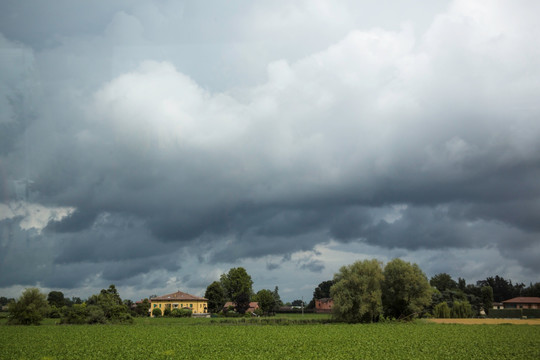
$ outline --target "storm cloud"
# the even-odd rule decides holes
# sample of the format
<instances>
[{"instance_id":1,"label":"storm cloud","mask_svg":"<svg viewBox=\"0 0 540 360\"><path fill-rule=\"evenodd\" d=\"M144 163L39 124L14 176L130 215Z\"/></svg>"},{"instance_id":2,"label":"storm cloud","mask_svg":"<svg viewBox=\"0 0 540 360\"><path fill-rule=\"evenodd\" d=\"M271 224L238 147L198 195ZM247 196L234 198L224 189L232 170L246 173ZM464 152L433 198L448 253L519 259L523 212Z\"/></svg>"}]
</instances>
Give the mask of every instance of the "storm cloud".
<instances>
[{"instance_id":1,"label":"storm cloud","mask_svg":"<svg viewBox=\"0 0 540 360\"><path fill-rule=\"evenodd\" d=\"M540 58L536 1L486 3L482 1L433 2L420 12L409 2L395 2L402 15L387 15L377 3L309 1L264 3L231 2L230 8L215 2L98 2L94 8L53 0L44 14L42 2L6 2L0 6L0 173L2 189L0 208L1 261L0 289L35 285L83 292L113 282L133 297L180 288L199 294L227 268L242 265L254 276L256 288L279 286L287 297L309 296L314 286L329 277L354 254L359 258L401 256L418 263L429 275L443 271L472 281L496 274L528 283L540 270L540 145L539 98ZM464 270L464 259L475 265Z\"/></svg>"}]
</instances>

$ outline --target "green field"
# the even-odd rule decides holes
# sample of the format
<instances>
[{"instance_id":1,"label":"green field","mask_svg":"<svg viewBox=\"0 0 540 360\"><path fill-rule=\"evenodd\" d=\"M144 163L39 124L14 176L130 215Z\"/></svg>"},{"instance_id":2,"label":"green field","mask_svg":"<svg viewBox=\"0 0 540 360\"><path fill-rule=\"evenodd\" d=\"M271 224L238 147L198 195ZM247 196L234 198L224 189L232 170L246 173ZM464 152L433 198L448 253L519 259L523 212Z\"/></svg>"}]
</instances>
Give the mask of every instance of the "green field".
<instances>
[{"instance_id":1,"label":"green field","mask_svg":"<svg viewBox=\"0 0 540 360\"><path fill-rule=\"evenodd\" d=\"M421 323L402 324L396 323L363 325L333 324L299 325L258 325L238 323L222 323L213 319L148 319L138 319L134 325L53 325L54 320L49 320L40 326L14 326L0 325L0 359L236 359L387 359L391 358L416 359L540 359L540 326L520 325L445 325Z\"/></svg>"}]
</instances>

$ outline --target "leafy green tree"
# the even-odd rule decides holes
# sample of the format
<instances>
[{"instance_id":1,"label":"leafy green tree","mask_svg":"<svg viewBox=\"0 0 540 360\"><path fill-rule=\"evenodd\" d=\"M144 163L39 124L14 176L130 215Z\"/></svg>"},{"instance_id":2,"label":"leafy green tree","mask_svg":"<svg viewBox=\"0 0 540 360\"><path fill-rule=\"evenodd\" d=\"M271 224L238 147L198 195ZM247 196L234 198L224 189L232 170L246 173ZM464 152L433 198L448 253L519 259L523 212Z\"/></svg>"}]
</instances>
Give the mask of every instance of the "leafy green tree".
<instances>
[{"instance_id":1,"label":"leafy green tree","mask_svg":"<svg viewBox=\"0 0 540 360\"><path fill-rule=\"evenodd\" d=\"M492 307L493 299L493 289L489 286L484 286L481 288L481 292L482 306L486 314L487 315Z\"/></svg>"},{"instance_id":2,"label":"leafy green tree","mask_svg":"<svg viewBox=\"0 0 540 360\"><path fill-rule=\"evenodd\" d=\"M454 318L468 318L472 317L473 313L470 303L466 301L455 301L451 310L451 317Z\"/></svg>"},{"instance_id":3,"label":"leafy green tree","mask_svg":"<svg viewBox=\"0 0 540 360\"><path fill-rule=\"evenodd\" d=\"M450 275L446 273L441 273L434 276L430 279L430 285L436 288L441 292L445 291L446 290L451 290L456 289L458 288L458 284L454 281Z\"/></svg>"},{"instance_id":4,"label":"leafy green tree","mask_svg":"<svg viewBox=\"0 0 540 360\"><path fill-rule=\"evenodd\" d=\"M412 264L397 258L386 264L384 269L383 294L382 298L385 315L399 319L411 318L420 313L431 303L431 292L429 283L425 275L417 264Z\"/></svg>"},{"instance_id":5,"label":"leafy green tree","mask_svg":"<svg viewBox=\"0 0 540 360\"><path fill-rule=\"evenodd\" d=\"M446 302L441 302L434 307L433 315L437 318L450 318L451 316L451 312L450 308Z\"/></svg>"},{"instance_id":6,"label":"leafy green tree","mask_svg":"<svg viewBox=\"0 0 540 360\"><path fill-rule=\"evenodd\" d=\"M19 299L9 304L8 310L9 312L9 318L8 323L11 324L34 325L38 325L41 321L49 312L49 306L46 300L46 295L42 293L36 288L29 288L24 291Z\"/></svg>"},{"instance_id":7,"label":"leafy green tree","mask_svg":"<svg viewBox=\"0 0 540 360\"><path fill-rule=\"evenodd\" d=\"M303 305L303 301L300 299L296 299L298 300L294 300L291 304L293 306L301 306Z\"/></svg>"},{"instance_id":8,"label":"leafy green tree","mask_svg":"<svg viewBox=\"0 0 540 360\"><path fill-rule=\"evenodd\" d=\"M0 296L0 306L4 306L8 304L9 302L7 298L2 296L1 298Z\"/></svg>"},{"instance_id":9,"label":"leafy green tree","mask_svg":"<svg viewBox=\"0 0 540 360\"><path fill-rule=\"evenodd\" d=\"M245 313L249 307L250 299L253 292L252 289L253 282L251 277L243 267L236 268L231 268L227 274L222 274L220 278L221 285L222 285L226 296L229 300L235 303L237 312L241 314Z\"/></svg>"},{"instance_id":10,"label":"leafy green tree","mask_svg":"<svg viewBox=\"0 0 540 360\"><path fill-rule=\"evenodd\" d=\"M216 313L221 311L226 301L223 287L220 282L216 281L210 284L207 288L204 296L208 301L208 311L212 313Z\"/></svg>"},{"instance_id":11,"label":"leafy green tree","mask_svg":"<svg viewBox=\"0 0 540 360\"><path fill-rule=\"evenodd\" d=\"M259 306L265 315L269 315L270 313L274 312L274 310L276 302L274 295L271 290L265 289L263 289L256 293L256 302L257 300Z\"/></svg>"},{"instance_id":12,"label":"leafy green tree","mask_svg":"<svg viewBox=\"0 0 540 360\"><path fill-rule=\"evenodd\" d=\"M135 314L136 312L137 316L148 316L149 310L151 306L151 305L148 299L145 299L140 302L136 303L135 310Z\"/></svg>"},{"instance_id":13,"label":"leafy green tree","mask_svg":"<svg viewBox=\"0 0 540 360\"><path fill-rule=\"evenodd\" d=\"M47 300L49 304L49 305L54 306L58 308L62 308L66 304L64 294L60 291L52 291L48 293Z\"/></svg>"},{"instance_id":14,"label":"leafy green tree","mask_svg":"<svg viewBox=\"0 0 540 360\"><path fill-rule=\"evenodd\" d=\"M278 286L275 286L275 288L272 294L275 302L273 312L275 312L279 310L279 307L283 306L283 303L281 299L279 294L279 290Z\"/></svg>"},{"instance_id":15,"label":"leafy green tree","mask_svg":"<svg viewBox=\"0 0 540 360\"><path fill-rule=\"evenodd\" d=\"M382 294L381 285L383 280L382 263L374 259L370 260L358 261L348 266L341 267L340 271L334 275L334 284L331 288L330 294L334 302L333 309L333 314L337 319L353 323L358 322L372 322L376 321L383 311L382 302Z\"/></svg>"},{"instance_id":16,"label":"leafy green tree","mask_svg":"<svg viewBox=\"0 0 540 360\"><path fill-rule=\"evenodd\" d=\"M331 297L330 290L332 286L333 284L334 286L334 280L328 280L320 283L315 289L313 294L313 298L316 299L330 298Z\"/></svg>"}]
</instances>

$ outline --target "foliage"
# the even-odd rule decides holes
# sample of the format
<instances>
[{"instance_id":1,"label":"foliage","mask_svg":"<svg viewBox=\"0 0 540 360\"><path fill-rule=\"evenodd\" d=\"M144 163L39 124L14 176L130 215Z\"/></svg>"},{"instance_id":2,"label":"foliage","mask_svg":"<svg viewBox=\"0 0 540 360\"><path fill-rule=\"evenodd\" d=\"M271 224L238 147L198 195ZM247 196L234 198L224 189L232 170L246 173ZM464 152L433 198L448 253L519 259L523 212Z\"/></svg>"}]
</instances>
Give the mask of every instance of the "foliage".
<instances>
[{"instance_id":1,"label":"foliage","mask_svg":"<svg viewBox=\"0 0 540 360\"><path fill-rule=\"evenodd\" d=\"M36 288L29 288L24 291L19 299L9 304L8 310L10 314L9 319L10 324L34 325L38 325L47 314L49 310L49 306L46 300L46 295L42 293Z\"/></svg>"},{"instance_id":2,"label":"foliage","mask_svg":"<svg viewBox=\"0 0 540 360\"><path fill-rule=\"evenodd\" d=\"M165 307L164 311L163 312L163 316L167 317L171 315L171 309L169 307Z\"/></svg>"},{"instance_id":3,"label":"foliage","mask_svg":"<svg viewBox=\"0 0 540 360\"><path fill-rule=\"evenodd\" d=\"M315 289L313 295L313 299L320 299L327 298L331 297L330 290L331 288L334 284L334 280L328 280L320 283Z\"/></svg>"},{"instance_id":4,"label":"foliage","mask_svg":"<svg viewBox=\"0 0 540 360\"><path fill-rule=\"evenodd\" d=\"M294 300L291 304L293 306L301 306L303 305L303 301L300 299L296 299L298 300Z\"/></svg>"},{"instance_id":5,"label":"foliage","mask_svg":"<svg viewBox=\"0 0 540 360\"><path fill-rule=\"evenodd\" d=\"M420 313L431 303L431 293L429 284L426 277L417 264L412 264L397 258L386 264L383 272L384 276L382 294L382 298L385 315L399 319L411 318Z\"/></svg>"},{"instance_id":6,"label":"foliage","mask_svg":"<svg viewBox=\"0 0 540 360\"><path fill-rule=\"evenodd\" d=\"M48 317L51 318L61 318L62 314L61 309L60 309L53 305L52 304L49 308Z\"/></svg>"},{"instance_id":7,"label":"foliage","mask_svg":"<svg viewBox=\"0 0 540 360\"><path fill-rule=\"evenodd\" d=\"M191 317L192 313L191 309L184 308L180 309L176 308L171 311L169 316L174 317ZM167 316L166 314L165 316Z\"/></svg>"},{"instance_id":8,"label":"foliage","mask_svg":"<svg viewBox=\"0 0 540 360\"><path fill-rule=\"evenodd\" d=\"M151 305L148 299L144 298L141 302L136 303L135 308L135 314L138 316L148 316L148 315Z\"/></svg>"},{"instance_id":9,"label":"foliage","mask_svg":"<svg viewBox=\"0 0 540 360\"><path fill-rule=\"evenodd\" d=\"M132 322L133 320L130 314L130 309L123 303L117 290L114 285L110 285L108 289L102 289L100 293L92 295L85 304L81 305L75 304L70 308L66 308L62 319L62 323L69 324L97 323L112 322Z\"/></svg>"},{"instance_id":10,"label":"foliage","mask_svg":"<svg viewBox=\"0 0 540 360\"><path fill-rule=\"evenodd\" d=\"M279 307L283 306L283 303L281 299L279 294L279 290L278 286L275 286L274 290L272 293L274 300L274 305L273 312L276 312L279 308Z\"/></svg>"},{"instance_id":11,"label":"foliage","mask_svg":"<svg viewBox=\"0 0 540 360\"><path fill-rule=\"evenodd\" d=\"M492 307L493 297L493 289L489 286L483 286L481 289L481 294L482 306L487 316Z\"/></svg>"},{"instance_id":12,"label":"foliage","mask_svg":"<svg viewBox=\"0 0 540 360\"><path fill-rule=\"evenodd\" d=\"M216 281L210 284L207 288L204 296L208 301L208 311L211 313L216 313L221 311L226 301L225 297L225 293L223 287L220 282Z\"/></svg>"},{"instance_id":13,"label":"foliage","mask_svg":"<svg viewBox=\"0 0 540 360\"><path fill-rule=\"evenodd\" d=\"M62 308L65 304L66 306L66 299L64 298L64 294L60 291L50 291L47 297L47 302L48 302L50 306L54 306L57 308Z\"/></svg>"},{"instance_id":14,"label":"foliage","mask_svg":"<svg viewBox=\"0 0 540 360\"><path fill-rule=\"evenodd\" d=\"M231 268L227 274L222 274L220 278L221 284L228 299L236 304L236 311L242 314L244 314L249 307L250 299L253 292L252 289L253 282L250 276L243 267L239 267L237 268Z\"/></svg>"},{"instance_id":15,"label":"foliage","mask_svg":"<svg viewBox=\"0 0 540 360\"><path fill-rule=\"evenodd\" d=\"M268 315L273 312L276 304L275 298L273 294L270 290L266 289L263 289L256 293L256 299L260 308L265 315Z\"/></svg>"},{"instance_id":16,"label":"foliage","mask_svg":"<svg viewBox=\"0 0 540 360\"><path fill-rule=\"evenodd\" d=\"M540 309L491 309L488 315L489 318L520 318L524 317L534 319L540 319Z\"/></svg>"},{"instance_id":17,"label":"foliage","mask_svg":"<svg viewBox=\"0 0 540 360\"><path fill-rule=\"evenodd\" d=\"M376 321L383 311L382 304L382 299L381 284L383 280L382 263L374 259L372 260L358 261L348 266L343 266L338 273L334 275L334 284L331 288L330 294L334 302L333 313L336 318L343 321L352 322L371 322Z\"/></svg>"},{"instance_id":18,"label":"foliage","mask_svg":"<svg viewBox=\"0 0 540 360\"><path fill-rule=\"evenodd\" d=\"M472 317L473 313L470 303L466 301L455 301L453 305L451 311L451 317L454 318L468 318Z\"/></svg>"},{"instance_id":19,"label":"foliage","mask_svg":"<svg viewBox=\"0 0 540 360\"><path fill-rule=\"evenodd\" d=\"M152 311L152 316L157 317L161 317L163 314L161 310L162 309L155 307Z\"/></svg>"},{"instance_id":20,"label":"foliage","mask_svg":"<svg viewBox=\"0 0 540 360\"><path fill-rule=\"evenodd\" d=\"M441 302L434 307L433 314L435 318L450 318L451 316L451 312L450 308L446 302Z\"/></svg>"},{"instance_id":21,"label":"foliage","mask_svg":"<svg viewBox=\"0 0 540 360\"><path fill-rule=\"evenodd\" d=\"M511 280L507 280L498 276L493 277L489 277L484 280L477 282L477 286L481 287L484 286L490 286L493 291L493 300L496 302L501 302L510 299L514 297L521 296L521 293L526 286L522 283L517 284L513 285Z\"/></svg>"},{"instance_id":22,"label":"foliage","mask_svg":"<svg viewBox=\"0 0 540 360\"><path fill-rule=\"evenodd\" d=\"M458 284L454 281L450 275L445 273L441 273L434 276L430 279L430 285L436 288L441 292L442 292L446 290L451 290L456 289L458 288Z\"/></svg>"}]
</instances>

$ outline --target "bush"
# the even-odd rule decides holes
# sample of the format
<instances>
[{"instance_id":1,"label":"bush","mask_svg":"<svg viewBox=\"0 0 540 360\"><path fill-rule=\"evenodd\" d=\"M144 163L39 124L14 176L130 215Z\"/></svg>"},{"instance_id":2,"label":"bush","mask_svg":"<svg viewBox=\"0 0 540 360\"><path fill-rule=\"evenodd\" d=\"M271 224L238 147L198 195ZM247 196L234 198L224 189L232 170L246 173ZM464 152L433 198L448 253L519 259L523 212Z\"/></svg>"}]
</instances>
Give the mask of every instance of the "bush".
<instances>
[{"instance_id":1,"label":"bush","mask_svg":"<svg viewBox=\"0 0 540 360\"><path fill-rule=\"evenodd\" d=\"M433 310L433 314L435 318L450 318L451 314L451 311L446 302L443 302L436 305Z\"/></svg>"},{"instance_id":2,"label":"bush","mask_svg":"<svg viewBox=\"0 0 540 360\"><path fill-rule=\"evenodd\" d=\"M162 316L162 312L160 308L154 308L152 311L152 315L155 317L160 317Z\"/></svg>"},{"instance_id":3,"label":"bush","mask_svg":"<svg viewBox=\"0 0 540 360\"><path fill-rule=\"evenodd\" d=\"M62 307L63 315L61 322L63 324L85 324L87 320L87 314L88 316L87 308L86 304L75 304L71 307Z\"/></svg>"},{"instance_id":4,"label":"bush","mask_svg":"<svg viewBox=\"0 0 540 360\"><path fill-rule=\"evenodd\" d=\"M471 318L473 314L471 306L469 302L465 301L455 301L452 308L451 313L451 317L454 318Z\"/></svg>"},{"instance_id":5,"label":"bush","mask_svg":"<svg viewBox=\"0 0 540 360\"><path fill-rule=\"evenodd\" d=\"M48 317L51 318L61 318L62 313L60 309L53 305L51 305L49 310Z\"/></svg>"},{"instance_id":6,"label":"bush","mask_svg":"<svg viewBox=\"0 0 540 360\"><path fill-rule=\"evenodd\" d=\"M9 324L36 325L40 324L41 320L49 313L49 306L46 300L46 295L42 293L36 288L29 288L24 291L19 299L9 304L8 310L10 314L8 322Z\"/></svg>"},{"instance_id":7,"label":"bush","mask_svg":"<svg viewBox=\"0 0 540 360\"><path fill-rule=\"evenodd\" d=\"M171 309L169 308L165 308L163 314L163 316L167 317L171 316Z\"/></svg>"}]
</instances>

